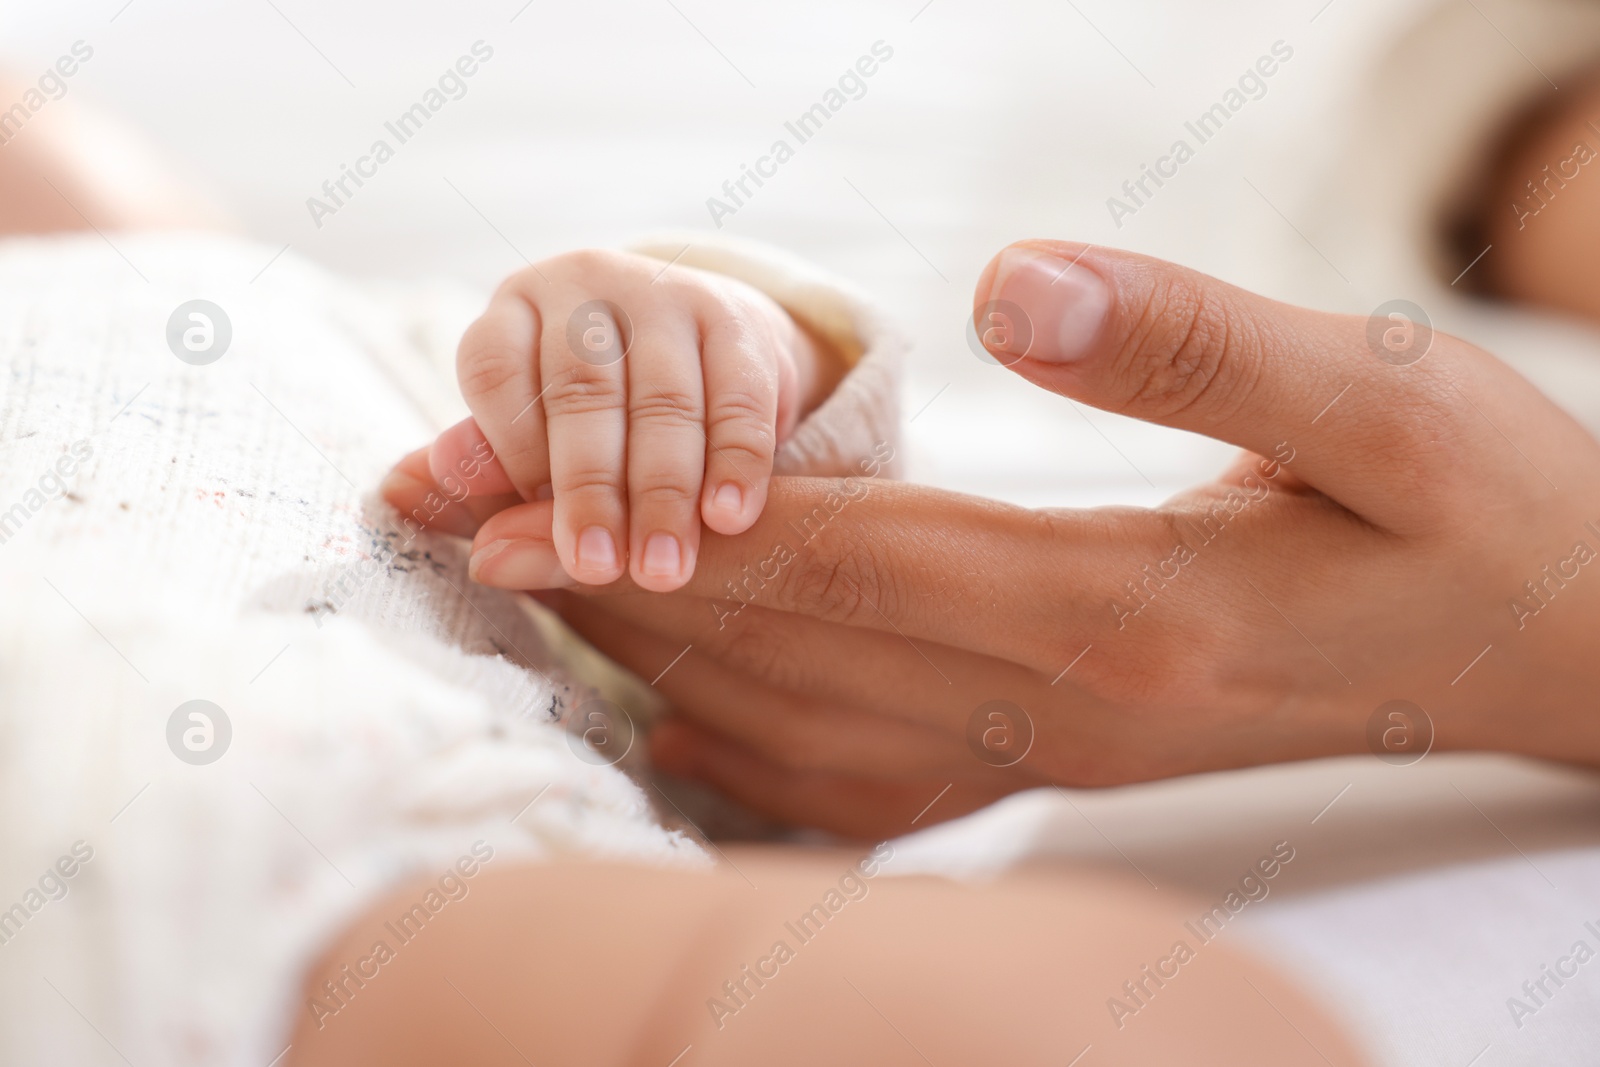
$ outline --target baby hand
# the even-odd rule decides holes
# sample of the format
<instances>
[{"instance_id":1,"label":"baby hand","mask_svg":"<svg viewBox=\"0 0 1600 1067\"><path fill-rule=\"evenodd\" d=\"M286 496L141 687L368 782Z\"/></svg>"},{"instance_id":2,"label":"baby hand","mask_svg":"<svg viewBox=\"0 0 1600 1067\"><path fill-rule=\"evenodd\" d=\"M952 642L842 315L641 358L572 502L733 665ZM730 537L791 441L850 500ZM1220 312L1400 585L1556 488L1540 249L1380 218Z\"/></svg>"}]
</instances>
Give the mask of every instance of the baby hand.
<instances>
[{"instance_id":1,"label":"baby hand","mask_svg":"<svg viewBox=\"0 0 1600 1067\"><path fill-rule=\"evenodd\" d=\"M607 584L627 573L643 588L666 592L683 586L694 571L702 521L715 532L734 535L748 529L764 507L776 447L832 384L815 342L770 297L732 278L617 251L581 251L555 257L514 275L500 286L483 315L465 332L458 351L458 377L472 417L442 434L429 451L429 468L437 484L463 483L469 496L519 495L525 502L553 498L552 542L569 578L588 584Z\"/></svg>"}]
</instances>

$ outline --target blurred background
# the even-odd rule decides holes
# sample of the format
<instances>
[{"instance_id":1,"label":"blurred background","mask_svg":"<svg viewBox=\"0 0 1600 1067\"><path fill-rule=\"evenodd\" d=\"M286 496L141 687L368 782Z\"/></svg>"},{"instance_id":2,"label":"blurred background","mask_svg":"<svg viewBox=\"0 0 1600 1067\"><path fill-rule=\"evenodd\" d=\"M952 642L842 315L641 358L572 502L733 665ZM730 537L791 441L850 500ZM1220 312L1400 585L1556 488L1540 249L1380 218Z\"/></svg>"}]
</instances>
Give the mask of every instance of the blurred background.
<instances>
[{"instance_id":1,"label":"blurred background","mask_svg":"<svg viewBox=\"0 0 1600 1067\"><path fill-rule=\"evenodd\" d=\"M971 354L964 337L974 282L988 258L1009 241L1030 236L1071 238L1166 256L1270 294L1364 314L1377 304L1346 282L1296 230L1317 176L1342 139L1339 107L1416 0L1225 0L1199 5L1163 0L800 2L656 0L563 4L542 0L347 0L335 4L296 0L99 0L61 4L6 4L0 19L0 61L28 80L82 39L95 53L70 83L70 97L122 115L213 193L254 238L356 275L414 280L444 277L485 288L532 260L583 246L619 245L651 230L713 227L706 201L759 156L839 79L879 40L894 53L851 100L724 225L725 232L779 244L846 277L873 295L918 339L904 397L911 477L1026 504L1153 503L1221 466L1228 448L1096 412L1040 392ZM1106 205L1279 40L1294 58L1139 211L1116 226ZM480 39L494 56L345 206L316 225L305 202L367 151L394 120Z\"/></svg>"}]
</instances>

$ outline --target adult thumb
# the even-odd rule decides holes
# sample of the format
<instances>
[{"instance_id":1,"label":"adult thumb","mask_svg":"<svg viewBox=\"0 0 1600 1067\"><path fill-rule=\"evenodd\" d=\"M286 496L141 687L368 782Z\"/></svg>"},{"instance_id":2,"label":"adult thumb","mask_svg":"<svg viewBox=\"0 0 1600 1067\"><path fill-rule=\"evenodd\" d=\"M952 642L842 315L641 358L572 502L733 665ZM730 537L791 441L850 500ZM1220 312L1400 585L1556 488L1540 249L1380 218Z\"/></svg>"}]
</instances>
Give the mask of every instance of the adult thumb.
<instances>
[{"instance_id":1,"label":"adult thumb","mask_svg":"<svg viewBox=\"0 0 1600 1067\"><path fill-rule=\"evenodd\" d=\"M1508 379L1532 389L1490 356L1417 322L1410 354L1372 345L1366 318L1319 312L1282 304L1184 267L1132 253L1066 242L1027 241L1005 248L986 268L976 289L974 322L979 338L1001 363L1039 386L1105 410L1213 437L1291 465L1297 476L1381 525L1403 525L1420 502L1409 490L1434 478L1429 459L1449 453L1441 444L1471 435L1461 389L1482 395L1485 406ZM1478 373L1464 374L1464 360Z\"/></svg>"}]
</instances>

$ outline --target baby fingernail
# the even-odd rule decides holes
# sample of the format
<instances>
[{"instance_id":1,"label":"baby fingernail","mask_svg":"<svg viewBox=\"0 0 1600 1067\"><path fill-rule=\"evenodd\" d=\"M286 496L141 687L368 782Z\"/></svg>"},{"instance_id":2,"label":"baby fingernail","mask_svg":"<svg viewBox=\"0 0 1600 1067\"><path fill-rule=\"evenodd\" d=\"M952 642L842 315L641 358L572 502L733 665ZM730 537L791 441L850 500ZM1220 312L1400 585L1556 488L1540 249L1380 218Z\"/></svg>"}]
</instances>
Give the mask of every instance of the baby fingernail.
<instances>
[{"instance_id":1,"label":"baby fingernail","mask_svg":"<svg viewBox=\"0 0 1600 1067\"><path fill-rule=\"evenodd\" d=\"M469 561L469 576L482 584L500 588L529 590L567 587L573 584L550 543L526 539L505 539L491 542L473 553Z\"/></svg>"},{"instance_id":2,"label":"baby fingernail","mask_svg":"<svg viewBox=\"0 0 1600 1067\"><path fill-rule=\"evenodd\" d=\"M653 577L672 578L677 577L681 569L682 553L678 539L669 534L658 532L650 536L646 542L641 567L643 574Z\"/></svg>"},{"instance_id":3,"label":"baby fingernail","mask_svg":"<svg viewBox=\"0 0 1600 1067\"><path fill-rule=\"evenodd\" d=\"M609 572L617 567L617 553L614 541L609 531L600 526L590 526L581 532L576 548L576 562L579 569L595 572Z\"/></svg>"},{"instance_id":4,"label":"baby fingernail","mask_svg":"<svg viewBox=\"0 0 1600 1067\"><path fill-rule=\"evenodd\" d=\"M1001 252L991 291L991 302L1008 302L1023 312L1031 329L1008 331L1002 348L1012 354L1047 363L1070 363L1088 355L1099 336L1111 305L1111 291L1105 282L1081 261L1076 263L1029 250L1013 248ZM1013 345L1027 343L1026 351L1011 351Z\"/></svg>"},{"instance_id":5,"label":"baby fingernail","mask_svg":"<svg viewBox=\"0 0 1600 1067\"><path fill-rule=\"evenodd\" d=\"M737 484L730 482L722 485L716 490L712 498L712 503L715 508L737 515L742 511L743 497L743 492Z\"/></svg>"}]
</instances>

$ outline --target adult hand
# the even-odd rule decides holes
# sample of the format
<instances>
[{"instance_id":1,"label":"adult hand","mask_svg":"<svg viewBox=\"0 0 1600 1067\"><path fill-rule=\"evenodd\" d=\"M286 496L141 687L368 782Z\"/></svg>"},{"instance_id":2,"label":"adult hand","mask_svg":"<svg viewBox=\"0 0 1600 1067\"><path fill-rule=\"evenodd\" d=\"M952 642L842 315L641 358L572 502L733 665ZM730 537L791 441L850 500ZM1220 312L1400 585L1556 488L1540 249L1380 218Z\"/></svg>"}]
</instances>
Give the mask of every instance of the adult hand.
<instances>
[{"instance_id":1,"label":"adult hand","mask_svg":"<svg viewBox=\"0 0 1600 1067\"><path fill-rule=\"evenodd\" d=\"M1600 718L1590 710L1600 675L1592 631L1599 619L1600 445L1532 386L1480 349L1422 328L1291 308L1173 265L1122 252L1032 241L1004 251L979 280L979 322L1010 318L984 339L1011 369L1040 386L1101 408L1231 441L1247 451L1227 473L1156 508L1031 511L913 485L780 479L758 524L738 538L708 537L695 578L677 595L643 595L621 583L595 595L558 594L560 610L592 643L658 686L681 713L653 737L659 764L707 780L756 808L792 821L873 837L963 813L1011 791L1043 783L1092 786L1381 747L1501 749L1600 765ZM517 588L523 574L550 573L548 502L511 507L487 518L476 536L480 582ZM426 462L413 461L389 488L402 506L425 489Z\"/></svg>"}]
</instances>

